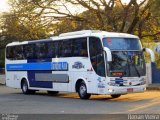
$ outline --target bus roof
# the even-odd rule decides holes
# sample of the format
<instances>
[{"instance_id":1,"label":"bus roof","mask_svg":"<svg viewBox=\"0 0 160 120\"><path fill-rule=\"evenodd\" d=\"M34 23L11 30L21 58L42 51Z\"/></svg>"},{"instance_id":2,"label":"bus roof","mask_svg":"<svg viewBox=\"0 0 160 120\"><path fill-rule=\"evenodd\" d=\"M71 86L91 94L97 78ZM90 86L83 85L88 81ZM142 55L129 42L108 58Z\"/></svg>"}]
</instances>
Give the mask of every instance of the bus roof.
<instances>
[{"instance_id":1,"label":"bus roof","mask_svg":"<svg viewBox=\"0 0 160 120\"><path fill-rule=\"evenodd\" d=\"M77 31L73 32L63 33L58 36L55 36L48 39L35 40L31 41L15 42L9 43L7 46L21 45L31 43L37 42L57 40L66 39L76 38L85 37L91 36L96 37L102 38L107 37L116 37L131 38L135 38L139 39L138 36L133 35L125 33L110 32L97 30L84 30L80 31Z\"/></svg>"},{"instance_id":2,"label":"bus roof","mask_svg":"<svg viewBox=\"0 0 160 120\"><path fill-rule=\"evenodd\" d=\"M55 37L51 37L51 39L56 40L58 39L56 38L61 39L76 38L80 37L93 36L102 38L107 37L116 37L131 38L138 38L138 36L133 35L125 33L110 32L97 30L81 30L83 31L79 31L64 33L60 34L57 38L57 36Z\"/></svg>"}]
</instances>

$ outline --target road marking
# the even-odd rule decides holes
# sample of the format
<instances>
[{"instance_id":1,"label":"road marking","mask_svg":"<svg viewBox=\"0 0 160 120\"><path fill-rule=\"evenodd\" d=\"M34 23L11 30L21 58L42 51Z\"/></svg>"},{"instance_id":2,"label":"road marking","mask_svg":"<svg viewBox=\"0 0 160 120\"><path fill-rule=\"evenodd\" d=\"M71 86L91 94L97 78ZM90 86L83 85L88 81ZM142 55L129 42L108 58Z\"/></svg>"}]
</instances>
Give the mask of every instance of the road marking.
<instances>
[{"instance_id":1,"label":"road marking","mask_svg":"<svg viewBox=\"0 0 160 120\"><path fill-rule=\"evenodd\" d=\"M133 112L144 109L151 107L158 104L159 105L160 104L160 100L158 99L153 99L155 100L151 100L150 103L149 103L142 105L137 106L134 108L130 110L127 111L129 112Z\"/></svg>"}]
</instances>

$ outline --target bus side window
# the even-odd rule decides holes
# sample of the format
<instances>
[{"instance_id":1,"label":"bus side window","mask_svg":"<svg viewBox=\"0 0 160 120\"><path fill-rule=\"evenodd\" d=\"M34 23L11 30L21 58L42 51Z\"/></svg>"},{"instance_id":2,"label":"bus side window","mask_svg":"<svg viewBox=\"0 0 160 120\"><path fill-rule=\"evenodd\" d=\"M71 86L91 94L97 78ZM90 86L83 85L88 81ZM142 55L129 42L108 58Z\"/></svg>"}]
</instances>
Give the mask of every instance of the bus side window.
<instances>
[{"instance_id":1,"label":"bus side window","mask_svg":"<svg viewBox=\"0 0 160 120\"><path fill-rule=\"evenodd\" d=\"M21 45L17 45L19 46L15 46L14 52L14 56L16 60L20 60L24 59L23 48L23 46Z\"/></svg>"},{"instance_id":2,"label":"bus side window","mask_svg":"<svg viewBox=\"0 0 160 120\"><path fill-rule=\"evenodd\" d=\"M62 50L62 57L71 57L72 55L72 40L65 40L63 41Z\"/></svg>"},{"instance_id":3,"label":"bus side window","mask_svg":"<svg viewBox=\"0 0 160 120\"><path fill-rule=\"evenodd\" d=\"M53 42L49 42L47 43L48 49L47 57L50 58L52 58L53 57L54 59L54 55L55 47Z\"/></svg>"},{"instance_id":4,"label":"bus side window","mask_svg":"<svg viewBox=\"0 0 160 120\"><path fill-rule=\"evenodd\" d=\"M7 52L6 50L7 54L6 55L7 59L13 60L14 56L13 52L14 54L14 47L12 46L8 46L7 48Z\"/></svg>"},{"instance_id":5,"label":"bus side window","mask_svg":"<svg viewBox=\"0 0 160 120\"><path fill-rule=\"evenodd\" d=\"M93 68L98 75L101 76L105 76L105 67L104 60L104 56L102 48L102 45L100 39L95 37L90 37L89 42L90 59L92 64Z\"/></svg>"},{"instance_id":6,"label":"bus side window","mask_svg":"<svg viewBox=\"0 0 160 120\"><path fill-rule=\"evenodd\" d=\"M59 43L58 41L52 41L54 42L49 42L48 45L48 57L51 58L58 58L59 56L58 52L59 50L58 42Z\"/></svg>"},{"instance_id":7,"label":"bus side window","mask_svg":"<svg viewBox=\"0 0 160 120\"><path fill-rule=\"evenodd\" d=\"M77 45L79 45L77 40L75 38L72 43L73 53L73 55L71 56L78 57L79 55L79 49L78 51L79 46Z\"/></svg>"},{"instance_id":8,"label":"bus side window","mask_svg":"<svg viewBox=\"0 0 160 120\"><path fill-rule=\"evenodd\" d=\"M56 49L55 47L56 57L60 58L58 57L63 57L62 53L63 45L63 41L61 39L60 41L56 41L55 45Z\"/></svg>"},{"instance_id":9,"label":"bus side window","mask_svg":"<svg viewBox=\"0 0 160 120\"><path fill-rule=\"evenodd\" d=\"M23 46L19 45L17 46L15 46L7 47L7 59L14 60L20 60L24 59L23 48Z\"/></svg>"},{"instance_id":10,"label":"bus side window","mask_svg":"<svg viewBox=\"0 0 160 120\"><path fill-rule=\"evenodd\" d=\"M73 42L72 46L73 50L73 56L78 57L88 57L87 46L87 38L76 38L78 39L74 39Z\"/></svg>"},{"instance_id":11,"label":"bus side window","mask_svg":"<svg viewBox=\"0 0 160 120\"><path fill-rule=\"evenodd\" d=\"M35 44L36 50L35 48L36 54L36 58L46 58L47 56L48 51L47 44L46 42L41 42L43 43L37 43Z\"/></svg>"},{"instance_id":12,"label":"bus side window","mask_svg":"<svg viewBox=\"0 0 160 120\"><path fill-rule=\"evenodd\" d=\"M35 45L33 44L26 44L28 45L24 45L24 54L26 59L34 59L35 57L34 56L35 52L34 51Z\"/></svg>"},{"instance_id":13,"label":"bus side window","mask_svg":"<svg viewBox=\"0 0 160 120\"><path fill-rule=\"evenodd\" d=\"M81 56L86 57L88 57L87 46L87 39L82 39L81 42L81 53L80 51Z\"/></svg>"}]
</instances>

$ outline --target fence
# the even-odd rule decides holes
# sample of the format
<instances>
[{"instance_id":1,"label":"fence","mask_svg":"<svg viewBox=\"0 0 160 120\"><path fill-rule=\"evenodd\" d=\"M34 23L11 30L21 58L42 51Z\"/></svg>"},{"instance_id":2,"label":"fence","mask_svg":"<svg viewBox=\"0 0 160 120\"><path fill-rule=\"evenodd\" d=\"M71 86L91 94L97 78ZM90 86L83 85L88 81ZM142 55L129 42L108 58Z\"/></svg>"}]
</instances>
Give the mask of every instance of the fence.
<instances>
[{"instance_id":1,"label":"fence","mask_svg":"<svg viewBox=\"0 0 160 120\"><path fill-rule=\"evenodd\" d=\"M160 69L157 68L155 63L151 63L152 73L152 83L160 83Z\"/></svg>"}]
</instances>

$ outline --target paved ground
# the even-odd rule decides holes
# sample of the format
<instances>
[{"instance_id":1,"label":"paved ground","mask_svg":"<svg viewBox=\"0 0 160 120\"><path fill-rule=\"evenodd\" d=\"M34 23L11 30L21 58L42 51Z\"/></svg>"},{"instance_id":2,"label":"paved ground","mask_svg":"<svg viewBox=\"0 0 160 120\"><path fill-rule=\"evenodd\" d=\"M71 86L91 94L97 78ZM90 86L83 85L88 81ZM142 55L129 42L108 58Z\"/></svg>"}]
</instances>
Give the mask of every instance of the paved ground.
<instances>
[{"instance_id":1,"label":"paved ground","mask_svg":"<svg viewBox=\"0 0 160 120\"><path fill-rule=\"evenodd\" d=\"M52 96L47 94L46 92L40 91L38 92L34 95L23 95L20 90L9 88L2 85L0 85L0 113L12 113L19 114L17 113L34 114L53 114L51 113L60 114L119 114L142 113L159 114L160 112L160 91L148 91L144 93L139 93L124 95L119 98L113 99L110 96L106 95L96 95L92 96L90 100L81 100L75 93L73 94L61 93L56 96Z\"/></svg>"}]
</instances>

